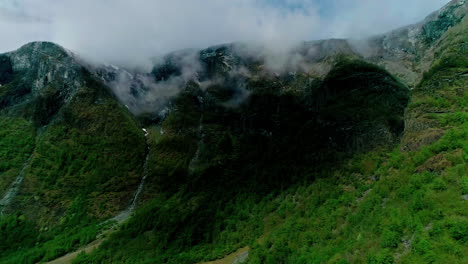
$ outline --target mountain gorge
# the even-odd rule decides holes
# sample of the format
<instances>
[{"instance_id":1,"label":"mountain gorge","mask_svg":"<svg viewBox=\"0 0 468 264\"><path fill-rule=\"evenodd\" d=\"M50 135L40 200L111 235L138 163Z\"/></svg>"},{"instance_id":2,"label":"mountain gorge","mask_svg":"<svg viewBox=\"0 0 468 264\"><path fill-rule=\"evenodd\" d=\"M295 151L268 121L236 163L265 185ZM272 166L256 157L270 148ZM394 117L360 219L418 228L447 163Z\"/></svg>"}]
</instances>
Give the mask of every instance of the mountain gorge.
<instances>
[{"instance_id":1,"label":"mountain gorge","mask_svg":"<svg viewBox=\"0 0 468 264\"><path fill-rule=\"evenodd\" d=\"M150 72L141 72L108 65L92 65L58 45L47 42L33 42L0 57L0 263L118 263L466 263L468 228L467 108L468 104L468 3L464 0L455 0L419 23L364 40L336 39L304 42L285 51L274 51L265 46L242 43L223 44L205 49L176 51L156 60ZM96 250L85 250L86 245L98 240L103 243ZM72 259L62 259L69 252L76 252Z\"/></svg>"}]
</instances>

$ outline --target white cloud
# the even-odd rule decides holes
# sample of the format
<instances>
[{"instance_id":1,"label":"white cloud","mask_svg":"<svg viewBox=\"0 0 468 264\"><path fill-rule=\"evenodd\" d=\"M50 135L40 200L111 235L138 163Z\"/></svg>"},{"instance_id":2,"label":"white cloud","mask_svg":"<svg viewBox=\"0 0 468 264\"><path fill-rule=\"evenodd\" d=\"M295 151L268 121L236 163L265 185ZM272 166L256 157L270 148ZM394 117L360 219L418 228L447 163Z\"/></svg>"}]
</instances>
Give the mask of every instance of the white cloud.
<instances>
[{"instance_id":1,"label":"white cloud","mask_svg":"<svg viewBox=\"0 0 468 264\"><path fill-rule=\"evenodd\" d=\"M336 37L360 37L382 32L407 24L416 22L449 1L447 0L293 0L282 1L287 5L301 6L301 8L286 8L282 5L267 3L272 0L74 0L1 0L5 3L0 4L0 33L2 37L0 44L0 52L12 50L29 41L38 40L48 40L56 42L84 56L98 61L131 66L147 65L149 57L180 49L194 47L200 48L216 44L236 41L259 42L278 49L287 47L292 43L302 40ZM326 8L326 16L322 11L321 7ZM325 3L324 7L319 2Z\"/></svg>"},{"instance_id":2,"label":"white cloud","mask_svg":"<svg viewBox=\"0 0 468 264\"><path fill-rule=\"evenodd\" d=\"M7 9L2 9L0 4L0 52L3 52L15 49L24 44L31 41L41 39L50 39L51 37L50 24L45 20L41 18L28 16L27 14L17 12Z\"/></svg>"}]
</instances>

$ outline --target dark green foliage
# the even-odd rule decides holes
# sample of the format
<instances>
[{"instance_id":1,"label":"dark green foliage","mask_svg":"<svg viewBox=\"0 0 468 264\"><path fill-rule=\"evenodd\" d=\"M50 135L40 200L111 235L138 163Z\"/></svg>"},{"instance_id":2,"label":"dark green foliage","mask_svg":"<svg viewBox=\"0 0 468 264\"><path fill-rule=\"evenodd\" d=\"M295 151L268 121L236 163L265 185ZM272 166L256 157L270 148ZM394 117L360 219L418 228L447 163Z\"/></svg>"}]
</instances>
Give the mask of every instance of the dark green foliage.
<instances>
[{"instance_id":1,"label":"dark green foliage","mask_svg":"<svg viewBox=\"0 0 468 264\"><path fill-rule=\"evenodd\" d=\"M463 243L467 243L468 241L468 221L465 219L457 219L447 224L447 227L450 233L453 238L462 242Z\"/></svg>"},{"instance_id":2,"label":"dark green foliage","mask_svg":"<svg viewBox=\"0 0 468 264\"><path fill-rule=\"evenodd\" d=\"M0 241L0 258L5 255L5 253L22 248L34 246L38 233L36 229L34 224L26 219L24 215L18 215L0 216L0 237L2 238Z\"/></svg>"},{"instance_id":3,"label":"dark green foliage","mask_svg":"<svg viewBox=\"0 0 468 264\"><path fill-rule=\"evenodd\" d=\"M108 89L82 68L73 64L59 69L56 76L46 77L44 86L37 86L34 94L30 93L35 76L34 66L22 72L16 73L12 81L0 87L1 110L0 116L0 194L3 199L3 193L24 167L24 178L12 204L7 206L8 217L0 216L1 238L0 263L34 263L51 260L94 240L101 227L97 223L115 214L126 207L141 178L146 146L144 136L138 124L124 106L120 105ZM73 63L62 49L51 44L43 43L39 47L43 53L54 57L55 60L48 60L30 53L35 51L28 45L18 51L38 65L42 64L46 68L56 66L52 63ZM67 71L69 79L63 78L63 71ZM84 83L80 87L75 83ZM25 91L22 87L28 87Z\"/></svg>"},{"instance_id":4,"label":"dark green foliage","mask_svg":"<svg viewBox=\"0 0 468 264\"><path fill-rule=\"evenodd\" d=\"M390 230L385 230L382 234L382 239L381 237L382 242L381 243L382 247L396 248L399 244L401 239L399 234L397 232Z\"/></svg>"},{"instance_id":5,"label":"dark green foliage","mask_svg":"<svg viewBox=\"0 0 468 264\"><path fill-rule=\"evenodd\" d=\"M395 263L394 257L392 256L391 252L383 250L375 255L368 258L368 264L391 264Z\"/></svg>"},{"instance_id":6,"label":"dark green foliage","mask_svg":"<svg viewBox=\"0 0 468 264\"><path fill-rule=\"evenodd\" d=\"M21 239L16 242L7 245L8 250L3 251L0 255L0 263L4 264L15 263L20 263L24 264L33 263L37 263L41 261L49 261L54 259L80 247L87 244L95 239L99 229L96 224L88 225L81 224L79 227L70 226L66 229L60 229L53 232L43 231L38 232L32 221L29 224L30 229L26 229L24 226L16 225L14 229L9 231L7 239L16 238ZM15 236L9 236L9 234L15 234Z\"/></svg>"},{"instance_id":7,"label":"dark green foliage","mask_svg":"<svg viewBox=\"0 0 468 264\"><path fill-rule=\"evenodd\" d=\"M3 85L7 84L13 80L13 71L10 59L8 56L4 55L0 55L0 84Z\"/></svg>"},{"instance_id":8,"label":"dark green foliage","mask_svg":"<svg viewBox=\"0 0 468 264\"><path fill-rule=\"evenodd\" d=\"M88 84L91 87L83 87L69 103L60 109L60 113L56 118L54 123L49 126L39 140L28 173L26 184L33 181L37 182L35 187L31 186L31 192L52 204L59 200L64 203L77 195L88 195L93 193L94 204L92 212L101 211L99 217L108 216L109 211L115 211L122 208L123 205L105 204L106 199L121 199L129 196L131 188L136 186L141 176L145 147L143 135L137 125L119 104L108 95L104 88L90 80ZM55 195L50 195L52 190Z\"/></svg>"},{"instance_id":9,"label":"dark green foliage","mask_svg":"<svg viewBox=\"0 0 468 264\"><path fill-rule=\"evenodd\" d=\"M16 214L8 216L0 216L0 232L3 238L0 244L0 263L34 263L51 260L68 252L86 244L95 239L100 227L88 217L83 209L86 205L86 201L82 197L78 197L73 203L67 213L68 218L63 221L60 226L52 230L42 229L38 230L35 219L29 219L24 215Z\"/></svg>"},{"instance_id":10,"label":"dark green foliage","mask_svg":"<svg viewBox=\"0 0 468 264\"><path fill-rule=\"evenodd\" d=\"M5 108L16 104L24 100L31 92L31 86L28 84L23 82L19 76L16 76L12 81L7 84L0 86L0 110Z\"/></svg>"},{"instance_id":11,"label":"dark green foliage","mask_svg":"<svg viewBox=\"0 0 468 264\"><path fill-rule=\"evenodd\" d=\"M296 182L309 181L318 176L311 171L321 171L331 163L343 158L336 154L347 147L338 145L331 148L327 139L337 135L335 131L324 129L317 116L326 113L337 118L350 106L337 100L330 103L323 101L314 105L311 101L317 93L335 89L340 81L342 86L348 86L361 92L356 96L377 96L388 97L389 104L384 104L371 117L384 116L374 122L393 128L394 124L386 121L394 116L402 115L406 102L407 89L380 68L359 62L350 62L348 66L363 74L376 74L373 82L365 83L360 79L343 80L351 73L346 70L346 66L331 75L323 85L314 83L312 87L303 87L302 92L296 93L280 87L276 81L267 79L248 82L246 87L250 92L249 98L234 109L223 104L232 96L229 83L224 86L209 87L204 92L192 83L173 103L174 110L162 123L163 134L151 145L149 175L146 195L155 198L141 209L130 222L94 255L80 257L80 264L105 259L117 262L138 262L137 251L149 262L185 263L215 258L244 245L260 236L262 232L262 219L272 210L286 219L297 206L293 203L282 204L277 209L265 195L272 195ZM289 237L287 232L278 235L271 246L275 250L261 249L269 253L265 263L295 263L297 245L286 242L300 239L296 237ZM297 222L291 222L291 230L303 230L307 225L296 215ZM376 198L363 209L363 214L368 213L380 201ZM349 203L353 199L349 197L341 201L329 202L330 208L336 208L343 202ZM319 205L334 195L328 193L311 204ZM124 250L121 246L123 241L131 241L132 247ZM396 237L387 238L388 247L394 247ZM353 119L354 124L360 124L365 118ZM324 223L323 230L330 231L332 227ZM297 85L294 81L284 82L289 86ZM373 112L370 105L364 111ZM331 109L331 105L336 105L334 113ZM378 89L374 94L367 90ZM327 236L311 239L317 241ZM209 250L209 255L199 253ZM256 203L266 205L257 208ZM367 124L371 129L375 124ZM350 152L358 149L351 147Z\"/></svg>"},{"instance_id":12,"label":"dark green foliage","mask_svg":"<svg viewBox=\"0 0 468 264\"><path fill-rule=\"evenodd\" d=\"M233 179L240 181L253 181L254 187L258 181L269 190L268 184L287 184L297 180L295 169L301 175L302 166L309 167L337 160L336 152L345 151L351 152L362 150L364 145L371 149L373 141L383 144L392 143L392 138L400 134L403 124L402 117L408 98L408 90L385 71L375 66L358 61L342 62L330 74L322 85L311 90L303 86L303 93L289 92L278 86L279 82L263 79L249 82L247 88L251 93L248 99L236 109L224 108L219 102L226 98L208 88L206 98L218 98L204 103L202 124L206 135L202 141L202 150L199 160L206 166L208 162L219 161L211 169L211 175L218 175L214 179L208 176L203 183L196 184L197 188L211 184L215 186L221 184L234 185ZM219 144L228 134L233 148L229 153L219 153ZM346 89L342 90L338 87L347 87L354 92L352 101ZM383 128L389 129L388 135L375 131ZM295 82L286 82L281 85L295 86ZM363 78L350 76L352 71ZM366 141L358 145L359 137ZM296 164L293 168L283 164ZM372 80L366 81L369 76L373 76ZM321 155L316 155L316 151L321 151ZM312 95L304 94L312 91Z\"/></svg>"},{"instance_id":13,"label":"dark green foliage","mask_svg":"<svg viewBox=\"0 0 468 264\"><path fill-rule=\"evenodd\" d=\"M12 118L0 116L0 198L8 186L12 183L31 154L34 146L35 131L31 123L21 118Z\"/></svg>"},{"instance_id":14,"label":"dark green foliage","mask_svg":"<svg viewBox=\"0 0 468 264\"><path fill-rule=\"evenodd\" d=\"M381 129L385 126L394 136L402 133L404 126L402 117L406 106L409 100L409 90L386 71L368 63L360 61L353 61L343 60L329 73L324 82L323 88L316 90L314 95L319 113L319 122L323 123L334 144L349 149L361 149L373 146L372 141L383 142L386 135L372 136L373 129Z\"/></svg>"},{"instance_id":15,"label":"dark green foliage","mask_svg":"<svg viewBox=\"0 0 468 264\"><path fill-rule=\"evenodd\" d=\"M48 124L53 117L59 110L62 106L64 102L63 94L61 94L60 90L55 87L51 86L47 89L45 89L45 93L38 96L34 99L33 104L34 109L32 118L36 126L39 127Z\"/></svg>"}]
</instances>

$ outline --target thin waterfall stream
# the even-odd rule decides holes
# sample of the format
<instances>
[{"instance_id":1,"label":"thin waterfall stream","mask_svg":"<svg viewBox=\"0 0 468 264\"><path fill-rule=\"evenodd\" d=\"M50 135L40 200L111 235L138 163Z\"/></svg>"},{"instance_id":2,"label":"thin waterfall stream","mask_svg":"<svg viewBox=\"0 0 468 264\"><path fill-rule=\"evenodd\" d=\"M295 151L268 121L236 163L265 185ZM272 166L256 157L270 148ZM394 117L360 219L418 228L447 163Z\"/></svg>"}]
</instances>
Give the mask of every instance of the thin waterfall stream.
<instances>
[{"instance_id":1,"label":"thin waterfall stream","mask_svg":"<svg viewBox=\"0 0 468 264\"><path fill-rule=\"evenodd\" d=\"M143 167L143 176L139 184L137 189L134 194L128 207L117 215L105 222L111 221L115 221L119 224L123 222L129 218L135 209L138 201L138 199L144 187L148 173L148 165L150 152L149 145L148 133L147 129L144 128L142 129L145 134L146 142L146 154L145 161Z\"/></svg>"},{"instance_id":2,"label":"thin waterfall stream","mask_svg":"<svg viewBox=\"0 0 468 264\"><path fill-rule=\"evenodd\" d=\"M11 204L11 203L13 199L16 195L23 180L26 169L30 163L31 160L33 155L31 154L27 161L24 163L21 169L16 178L12 183L5 193L3 197L0 201L0 215L3 215L6 207Z\"/></svg>"}]
</instances>

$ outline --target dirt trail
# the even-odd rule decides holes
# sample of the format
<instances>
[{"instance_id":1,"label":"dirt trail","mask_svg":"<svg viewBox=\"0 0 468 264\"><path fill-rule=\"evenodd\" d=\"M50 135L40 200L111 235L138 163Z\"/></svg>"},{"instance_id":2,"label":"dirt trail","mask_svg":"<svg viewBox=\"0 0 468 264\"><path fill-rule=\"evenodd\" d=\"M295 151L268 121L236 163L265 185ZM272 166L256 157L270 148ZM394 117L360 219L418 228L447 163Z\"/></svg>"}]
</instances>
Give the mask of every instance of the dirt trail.
<instances>
[{"instance_id":1,"label":"dirt trail","mask_svg":"<svg viewBox=\"0 0 468 264\"><path fill-rule=\"evenodd\" d=\"M234 252L228 255L221 259L213 261L198 263L199 264L239 264L243 263L247 260L249 253L250 248L248 247L243 247L245 248L241 248Z\"/></svg>"},{"instance_id":2,"label":"dirt trail","mask_svg":"<svg viewBox=\"0 0 468 264\"><path fill-rule=\"evenodd\" d=\"M84 252L89 253L100 246L105 240L108 237L103 237L99 239L98 239L83 247L75 251L61 257L52 261L46 263L51 264L65 264L72 263L72 262L78 255L79 254L84 251ZM108 232L109 235L112 232Z\"/></svg>"}]
</instances>

